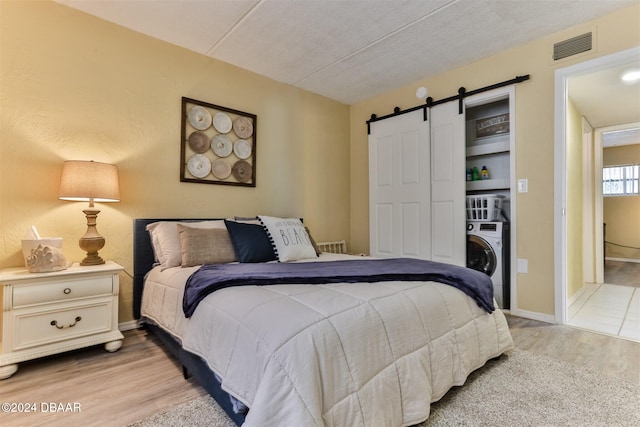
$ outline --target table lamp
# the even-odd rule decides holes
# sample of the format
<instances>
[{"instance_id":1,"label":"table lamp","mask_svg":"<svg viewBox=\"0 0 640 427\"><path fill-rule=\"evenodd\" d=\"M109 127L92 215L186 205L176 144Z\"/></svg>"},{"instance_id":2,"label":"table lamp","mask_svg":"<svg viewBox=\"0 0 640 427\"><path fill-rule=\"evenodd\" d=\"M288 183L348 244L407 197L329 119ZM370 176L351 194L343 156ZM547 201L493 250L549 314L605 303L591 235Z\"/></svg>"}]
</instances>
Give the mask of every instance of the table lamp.
<instances>
[{"instance_id":1,"label":"table lamp","mask_svg":"<svg viewBox=\"0 0 640 427\"><path fill-rule=\"evenodd\" d=\"M101 212L94 208L94 202L120 202L118 171L115 165L91 161L79 161L73 160L63 162L59 191L59 199L71 201L89 201L89 208L84 211L87 221L87 231L79 240L79 246L88 254L79 264L84 266L105 264L105 262L97 253L105 246L105 239L98 232L96 226L97 215Z\"/></svg>"}]
</instances>

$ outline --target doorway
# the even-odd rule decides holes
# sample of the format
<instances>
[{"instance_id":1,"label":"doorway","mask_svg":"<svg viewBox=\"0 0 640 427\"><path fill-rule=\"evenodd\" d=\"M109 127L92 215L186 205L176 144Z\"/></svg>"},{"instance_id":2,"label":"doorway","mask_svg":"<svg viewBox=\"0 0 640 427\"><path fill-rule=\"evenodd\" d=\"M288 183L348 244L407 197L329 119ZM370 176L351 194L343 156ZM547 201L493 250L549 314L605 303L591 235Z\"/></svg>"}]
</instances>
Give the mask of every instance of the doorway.
<instances>
[{"instance_id":1,"label":"doorway","mask_svg":"<svg viewBox=\"0 0 640 427\"><path fill-rule=\"evenodd\" d=\"M597 179L596 214L599 221L604 224L602 242L602 257L598 259L598 263L604 266L597 278L597 282L601 283L640 287L640 250L638 242L640 233L640 224L636 218L640 218L640 197L626 194L638 190L637 186L619 185L618 179L607 182L607 194L603 194L605 190L601 181ZM595 149L597 154L596 177L602 177L604 169L608 178L624 169L627 175L631 174L631 179L640 172L640 122L598 128L595 132Z\"/></svg>"},{"instance_id":2,"label":"doorway","mask_svg":"<svg viewBox=\"0 0 640 427\"><path fill-rule=\"evenodd\" d=\"M591 246L595 251L585 248L583 287L567 302L568 316L568 325L640 342L640 279L640 222L640 197L632 195L638 191L637 179L640 160L640 122L594 129L593 168L586 164L583 171L588 173L594 192L584 192L584 231L592 231L597 227L603 230ZM587 221L587 211L592 206L596 220ZM583 138L583 142L589 142L591 138Z\"/></svg>"},{"instance_id":3,"label":"doorway","mask_svg":"<svg viewBox=\"0 0 640 427\"><path fill-rule=\"evenodd\" d=\"M555 273L555 321L561 324L567 324L569 319L568 302L577 295L575 291L576 281L581 287L584 283L584 276L588 276L588 267L583 270L584 264L582 249L584 245L593 246L584 251L588 253L603 253L604 233L603 227L597 226L603 219L597 217L597 209L594 210L594 219L593 236L581 235L579 244L570 241L568 231L575 223L584 221L582 203L578 205L568 200L568 174L575 160L568 151L567 130L570 125L569 110L570 106L569 93L572 81L576 81L580 78L630 64L638 63L640 59L640 47L588 61L556 71L555 80L555 163L554 230L555 240L554 249L556 254ZM616 120L604 124L591 113L584 114L595 128L615 124L639 121L640 110L636 107L626 111L634 114L633 118L609 118L605 120ZM613 92L607 87L604 95L600 94L600 102L612 106L615 98L607 100L607 93ZM602 275L603 268L594 264L594 276L598 282L598 274ZM597 88L592 83L584 96L597 93ZM575 259L580 260L579 268L575 268ZM597 181L594 181L594 191L598 186ZM632 88L626 91L634 93ZM603 259L595 255L595 259Z\"/></svg>"}]
</instances>

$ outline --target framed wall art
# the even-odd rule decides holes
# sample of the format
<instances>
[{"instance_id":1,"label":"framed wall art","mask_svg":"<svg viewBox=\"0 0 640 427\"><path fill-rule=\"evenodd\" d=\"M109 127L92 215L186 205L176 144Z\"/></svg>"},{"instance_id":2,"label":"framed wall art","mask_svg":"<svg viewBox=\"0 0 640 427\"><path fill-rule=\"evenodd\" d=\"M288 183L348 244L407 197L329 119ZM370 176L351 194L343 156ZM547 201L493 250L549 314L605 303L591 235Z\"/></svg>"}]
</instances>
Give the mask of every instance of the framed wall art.
<instances>
[{"instance_id":1,"label":"framed wall art","mask_svg":"<svg viewBox=\"0 0 640 427\"><path fill-rule=\"evenodd\" d=\"M180 181L200 183L256 187L256 151L257 119L256 115L188 98L182 97Z\"/></svg>"},{"instance_id":2,"label":"framed wall art","mask_svg":"<svg viewBox=\"0 0 640 427\"><path fill-rule=\"evenodd\" d=\"M510 132L510 122L509 113L500 114L476 120L475 124L476 138L481 138Z\"/></svg>"}]
</instances>

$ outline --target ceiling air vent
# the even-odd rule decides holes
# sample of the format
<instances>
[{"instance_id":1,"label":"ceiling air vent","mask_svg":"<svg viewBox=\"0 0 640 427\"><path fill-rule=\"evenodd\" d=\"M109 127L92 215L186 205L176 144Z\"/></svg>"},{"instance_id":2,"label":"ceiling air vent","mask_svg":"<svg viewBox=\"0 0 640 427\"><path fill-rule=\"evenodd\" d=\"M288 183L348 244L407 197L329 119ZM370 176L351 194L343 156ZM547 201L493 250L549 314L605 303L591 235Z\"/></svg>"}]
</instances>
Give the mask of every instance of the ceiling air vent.
<instances>
[{"instance_id":1,"label":"ceiling air vent","mask_svg":"<svg viewBox=\"0 0 640 427\"><path fill-rule=\"evenodd\" d=\"M590 32L554 44L553 59L556 60L562 59L583 52L588 51L592 49L592 33Z\"/></svg>"}]
</instances>

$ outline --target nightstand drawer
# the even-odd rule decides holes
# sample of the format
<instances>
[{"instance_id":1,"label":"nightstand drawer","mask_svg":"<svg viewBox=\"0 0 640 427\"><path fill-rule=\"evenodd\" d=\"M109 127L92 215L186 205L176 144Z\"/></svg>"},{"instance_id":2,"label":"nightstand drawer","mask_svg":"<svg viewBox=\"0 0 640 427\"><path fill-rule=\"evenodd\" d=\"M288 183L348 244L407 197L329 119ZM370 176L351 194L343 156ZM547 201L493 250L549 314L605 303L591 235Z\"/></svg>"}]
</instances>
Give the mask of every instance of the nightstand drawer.
<instances>
[{"instance_id":1,"label":"nightstand drawer","mask_svg":"<svg viewBox=\"0 0 640 427\"><path fill-rule=\"evenodd\" d=\"M74 299L81 298L93 297L101 295L110 295L113 291L113 283L112 276L104 276L92 277L79 277L76 279L71 279L44 281L34 284L15 286L13 290L13 308L46 303L52 303Z\"/></svg>"},{"instance_id":2,"label":"nightstand drawer","mask_svg":"<svg viewBox=\"0 0 640 427\"><path fill-rule=\"evenodd\" d=\"M104 343L105 351L114 352L120 348L124 337L118 329L118 311L119 277L124 268L111 260L101 265L83 266L75 263L64 270L44 273L33 273L23 267L0 269L0 304L2 308L0 326L0 381L10 377L17 371L20 362Z\"/></svg>"},{"instance_id":3,"label":"nightstand drawer","mask_svg":"<svg viewBox=\"0 0 640 427\"><path fill-rule=\"evenodd\" d=\"M112 313L112 304L109 299L89 305L84 305L58 310L42 311L34 313L15 314L14 323L15 329L13 351L27 348L61 341L87 335L111 331Z\"/></svg>"}]
</instances>

